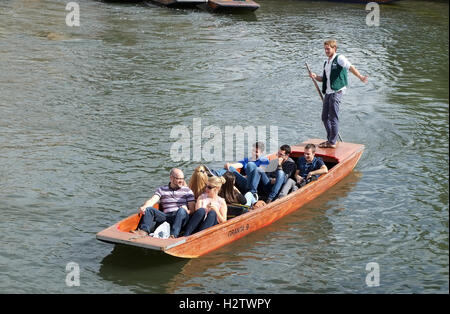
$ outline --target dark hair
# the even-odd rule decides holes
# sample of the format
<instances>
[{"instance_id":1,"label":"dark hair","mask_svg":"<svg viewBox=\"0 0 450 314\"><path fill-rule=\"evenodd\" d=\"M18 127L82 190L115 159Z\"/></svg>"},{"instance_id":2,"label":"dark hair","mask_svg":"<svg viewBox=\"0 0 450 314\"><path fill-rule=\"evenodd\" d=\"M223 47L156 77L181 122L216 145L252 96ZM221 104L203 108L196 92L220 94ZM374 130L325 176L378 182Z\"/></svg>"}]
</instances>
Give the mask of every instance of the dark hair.
<instances>
[{"instance_id":1,"label":"dark hair","mask_svg":"<svg viewBox=\"0 0 450 314\"><path fill-rule=\"evenodd\" d=\"M314 154L316 150L316 148L315 144L312 144L310 143L306 145L304 149L305 151L311 149Z\"/></svg>"},{"instance_id":2,"label":"dark hair","mask_svg":"<svg viewBox=\"0 0 450 314\"><path fill-rule=\"evenodd\" d=\"M263 152L265 148L265 146L263 142L257 141L259 142L256 142L253 146L253 147L262 151Z\"/></svg>"},{"instance_id":3,"label":"dark hair","mask_svg":"<svg viewBox=\"0 0 450 314\"><path fill-rule=\"evenodd\" d=\"M239 203L237 192L234 188L235 179L235 175L232 172L228 171L222 176L225 180L225 182L222 186L218 194L220 197L224 198L226 203L228 204L235 203Z\"/></svg>"},{"instance_id":4,"label":"dark hair","mask_svg":"<svg viewBox=\"0 0 450 314\"><path fill-rule=\"evenodd\" d=\"M285 152L286 155L289 155L291 152L291 147L289 145L285 144L281 146L280 149L280 150Z\"/></svg>"}]
</instances>

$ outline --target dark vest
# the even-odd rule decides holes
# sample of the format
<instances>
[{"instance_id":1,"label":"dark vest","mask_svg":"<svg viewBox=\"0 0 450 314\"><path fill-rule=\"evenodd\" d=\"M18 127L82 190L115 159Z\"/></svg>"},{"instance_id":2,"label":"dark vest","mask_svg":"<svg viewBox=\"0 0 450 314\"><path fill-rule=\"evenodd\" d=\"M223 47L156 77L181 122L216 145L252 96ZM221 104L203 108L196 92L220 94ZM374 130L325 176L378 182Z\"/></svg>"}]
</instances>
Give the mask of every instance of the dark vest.
<instances>
[{"instance_id":1,"label":"dark vest","mask_svg":"<svg viewBox=\"0 0 450 314\"><path fill-rule=\"evenodd\" d=\"M332 90L337 91L346 86L347 86L348 82L347 77L347 70L338 64L337 60L339 56L340 55L336 55L336 56L333 60L331 65L330 80L330 85ZM322 93L325 94L326 92L327 86L327 82L328 78L326 76L325 67L327 62L325 61L324 65L322 85Z\"/></svg>"}]
</instances>

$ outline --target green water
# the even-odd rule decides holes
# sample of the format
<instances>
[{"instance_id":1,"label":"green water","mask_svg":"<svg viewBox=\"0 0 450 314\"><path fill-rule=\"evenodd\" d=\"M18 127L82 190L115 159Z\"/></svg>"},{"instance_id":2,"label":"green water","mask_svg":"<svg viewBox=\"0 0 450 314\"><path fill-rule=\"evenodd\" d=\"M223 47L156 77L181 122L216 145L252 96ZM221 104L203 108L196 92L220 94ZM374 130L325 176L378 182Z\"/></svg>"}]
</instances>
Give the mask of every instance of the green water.
<instances>
[{"instance_id":1,"label":"green water","mask_svg":"<svg viewBox=\"0 0 450 314\"><path fill-rule=\"evenodd\" d=\"M380 7L380 27L367 27L365 6L360 4L282 0L259 0L261 8L251 15L220 15L198 10L172 10L146 3L126 4L80 0L80 27L68 27L65 22L65 1L12 1L0 2L0 227L2 237L0 255L0 292L11 293L315 293L448 293L449 125L448 2L402 1ZM213 125L224 131L226 126L277 126L279 144L295 144L310 138L325 138L325 132L320 119L321 103L304 66L305 61L318 73L325 59L322 44L329 36L339 39L339 49L370 81L365 85L352 76L341 110L341 135L345 141L365 144L366 150L354 171L335 187L293 214L264 229L196 260L179 260L135 248L117 247L97 241L94 234L133 213L159 186L168 183L168 171L176 165L182 168L188 178L199 161L174 162L170 156L170 131L179 124L192 128L193 118L201 118L202 128ZM371 261L380 264L380 286L367 287L365 266ZM80 266L80 286L66 286L66 264L73 261ZM206 162L215 168L225 161Z\"/></svg>"}]
</instances>

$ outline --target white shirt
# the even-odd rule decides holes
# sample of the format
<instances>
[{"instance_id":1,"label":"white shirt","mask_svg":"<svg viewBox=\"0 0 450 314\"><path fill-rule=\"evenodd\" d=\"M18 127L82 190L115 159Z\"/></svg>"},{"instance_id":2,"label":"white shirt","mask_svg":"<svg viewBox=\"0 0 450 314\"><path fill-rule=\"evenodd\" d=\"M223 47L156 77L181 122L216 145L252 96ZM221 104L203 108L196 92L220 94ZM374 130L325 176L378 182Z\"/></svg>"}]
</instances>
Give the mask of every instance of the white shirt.
<instances>
[{"instance_id":1,"label":"white shirt","mask_svg":"<svg viewBox=\"0 0 450 314\"><path fill-rule=\"evenodd\" d=\"M326 62L325 69L325 74L327 79L327 83L326 94L330 94L341 91L344 93L346 88L345 86L339 90L335 91L331 89L330 77L331 71L331 65L334 59L335 57L336 59L337 54L334 54L331 59L328 59L324 62ZM339 65L348 70L351 66L352 65L345 56L341 55L338 56L337 62Z\"/></svg>"}]
</instances>

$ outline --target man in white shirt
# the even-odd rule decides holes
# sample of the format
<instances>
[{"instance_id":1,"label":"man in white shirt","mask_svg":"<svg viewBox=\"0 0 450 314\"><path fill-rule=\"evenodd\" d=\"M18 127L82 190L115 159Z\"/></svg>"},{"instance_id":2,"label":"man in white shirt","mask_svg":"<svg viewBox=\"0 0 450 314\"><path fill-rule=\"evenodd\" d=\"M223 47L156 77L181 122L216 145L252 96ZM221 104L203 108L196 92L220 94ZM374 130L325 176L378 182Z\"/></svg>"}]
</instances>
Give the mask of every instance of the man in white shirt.
<instances>
[{"instance_id":1,"label":"man in white shirt","mask_svg":"<svg viewBox=\"0 0 450 314\"><path fill-rule=\"evenodd\" d=\"M322 118L327 134L327 141L319 144L319 147L324 148L335 148L339 131L339 120L338 116L339 112L339 107L348 82L347 77L347 71L349 71L359 78L363 83L367 83L369 77L361 75L357 69L351 64L345 56L336 54L337 48L337 42L334 40L327 40L324 44L325 55L328 57L324 64L323 75L319 76L314 73L310 73L310 77L322 83L322 91L325 95L323 102Z\"/></svg>"}]
</instances>

